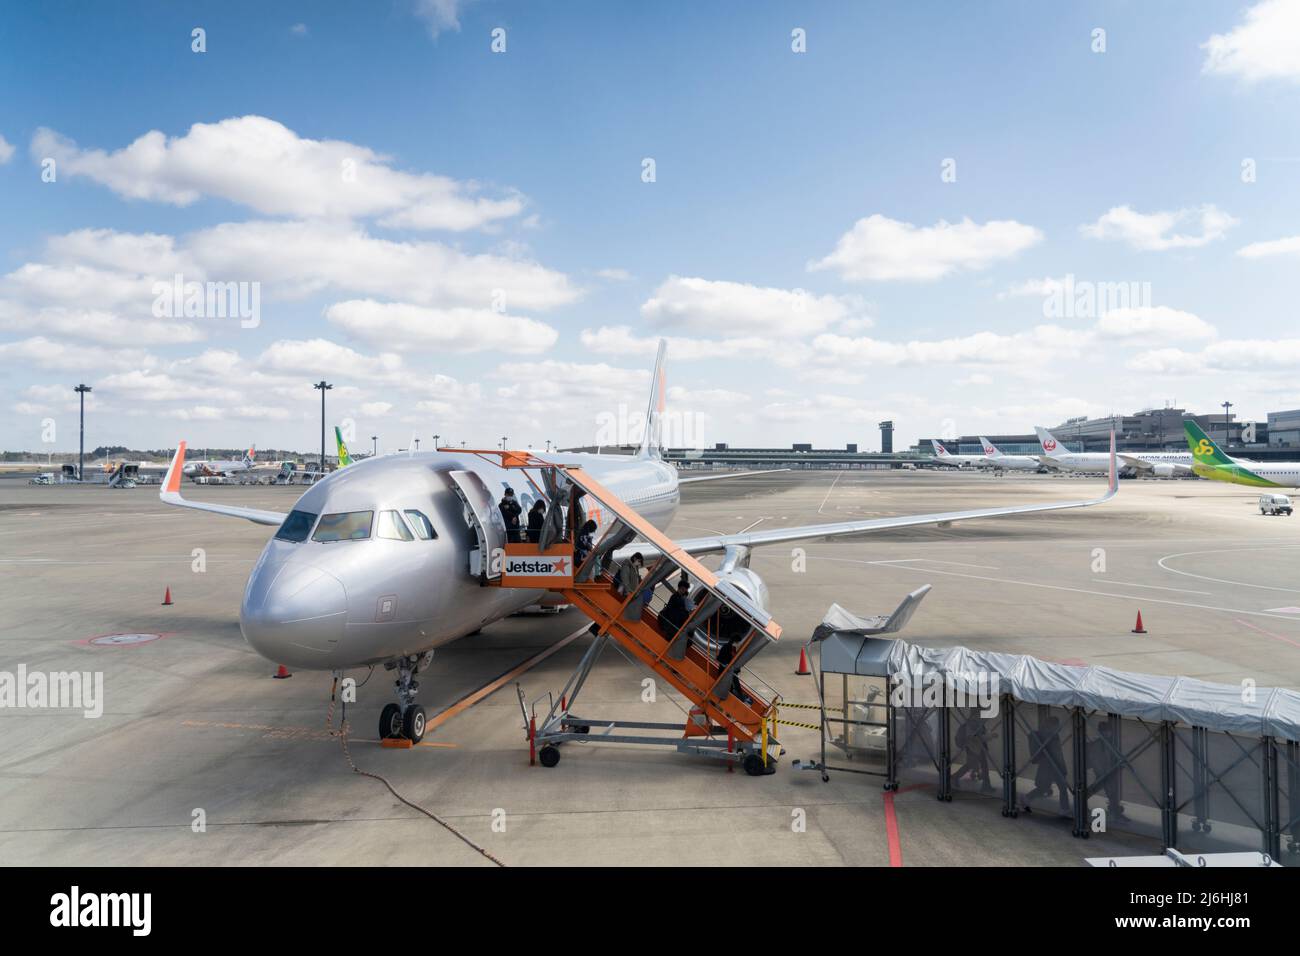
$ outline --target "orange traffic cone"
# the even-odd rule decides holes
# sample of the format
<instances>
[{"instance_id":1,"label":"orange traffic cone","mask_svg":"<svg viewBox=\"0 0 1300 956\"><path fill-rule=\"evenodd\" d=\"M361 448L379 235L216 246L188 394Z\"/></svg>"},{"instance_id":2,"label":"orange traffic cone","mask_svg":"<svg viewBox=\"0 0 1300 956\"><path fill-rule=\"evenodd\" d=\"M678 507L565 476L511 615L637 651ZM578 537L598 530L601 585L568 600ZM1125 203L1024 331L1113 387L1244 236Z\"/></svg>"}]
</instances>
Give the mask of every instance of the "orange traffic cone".
<instances>
[{"instance_id":1,"label":"orange traffic cone","mask_svg":"<svg viewBox=\"0 0 1300 956\"><path fill-rule=\"evenodd\" d=\"M801 646L800 651L800 657L797 670L795 672L797 676L810 676L811 672L806 652L806 647Z\"/></svg>"},{"instance_id":2,"label":"orange traffic cone","mask_svg":"<svg viewBox=\"0 0 1300 956\"><path fill-rule=\"evenodd\" d=\"M1139 609L1137 616L1135 626L1130 633L1139 634L1143 634L1148 633L1144 627L1141 613Z\"/></svg>"},{"instance_id":3,"label":"orange traffic cone","mask_svg":"<svg viewBox=\"0 0 1300 956\"><path fill-rule=\"evenodd\" d=\"M272 676L276 679L285 679L291 677L292 675L287 669L285 665L281 664L278 668L277 672Z\"/></svg>"},{"instance_id":4,"label":"orange traffic cone","mask_svg":"<svg viewBox=\"0 0 1300 956\"><path fill-rule=\"evenodd\" d=\"M170 606L174 603L171 596L169 585L165 591L165 595L161 606Z\"/></svg>"}]
</instances>

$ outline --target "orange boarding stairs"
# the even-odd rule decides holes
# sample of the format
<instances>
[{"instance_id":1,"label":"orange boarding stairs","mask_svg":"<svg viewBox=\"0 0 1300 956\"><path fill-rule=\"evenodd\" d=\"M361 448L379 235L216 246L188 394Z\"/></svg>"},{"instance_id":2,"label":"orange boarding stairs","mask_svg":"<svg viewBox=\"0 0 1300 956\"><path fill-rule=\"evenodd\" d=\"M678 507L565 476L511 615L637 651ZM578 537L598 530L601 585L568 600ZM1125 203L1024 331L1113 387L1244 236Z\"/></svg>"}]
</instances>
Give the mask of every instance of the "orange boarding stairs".
<instances>
[{"instance_id":1,"label":"orange boarding stairs","mask_svg":"<svg viewBox=\"0 0 1300 956\"><path fill-rule=\"evenodd\" d=\"M506 543L496 586L556 590L594 622L597 638L557 699L551 694L547 714L540 719L519 694L531 747L546 767L559 763L559 745L570 741L673 745L681 752L700 754L740 763L751 775L772 773L781 750L775 737L777 694L742 675L749 661L780 638L781 627L745 594L702 565L579 466L545 462L523 452L497 453L502 467L528 469L541 477L549 514L566 516L552 520L537 543ZM692 704L685 725L583 718L573 712L574 703L602 648L611 642L676 690ZM680 628L660 627L659 614L668 590L683 574L690 582L695 607ZM607 524L594 548L574 567L573 529L597 506ZM616 588L617 554L626 555L638 550L646 557L646 570L636 588L628 595Z\"/></svg>"}]
</instances>

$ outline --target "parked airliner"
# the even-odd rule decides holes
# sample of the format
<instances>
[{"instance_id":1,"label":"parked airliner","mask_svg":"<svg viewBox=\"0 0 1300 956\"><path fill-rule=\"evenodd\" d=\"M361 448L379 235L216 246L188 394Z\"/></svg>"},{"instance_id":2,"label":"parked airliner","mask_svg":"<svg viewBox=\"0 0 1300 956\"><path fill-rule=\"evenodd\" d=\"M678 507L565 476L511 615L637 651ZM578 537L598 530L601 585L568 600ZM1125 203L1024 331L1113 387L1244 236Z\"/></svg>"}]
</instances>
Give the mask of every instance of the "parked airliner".
<instances>
[{"instance_id":1,"label":"parked airliner","mask_svg":"<svg viewBox=\"0 0 1300 956\"><path fill-rule=\"evenodd\" d=\"M494 505L507 485L516 488L526 511L532 498L519 470L506 471L488 456L457 449L380 456L354 462L309 487L287 514L239 506L184 500L179 491L186 444L180 444L159 495L168 504L241 518L277 528L249 575L240 610L241 631L251 647L270 660L297 668L333 670L380 664L397 671L398 704L388 706L381 720L381 734L418 739L424 732L424 711L415 702L418 674L432 662L433 650L539 601L544 591L481 587L474 572L482 523L471 525L465 502L486 502L489 514L500 517ZM1117 491L1113 467L1108 489L1098 498L931 514L864 519L682 539L675 543L688 554L726 553L721 577L766 608L768 588L747 565L750 548L961 520L1086 507L1109 500ZM680 501L679 487L699 478L679 478L675 467L660 456L659 437L664 395L663 342L654 369L645 437L636 455L533 453L541 461L577 464L661 531L670 523ZM604 528L611 518L588 514Z\"/></svg>"}]
</instances>

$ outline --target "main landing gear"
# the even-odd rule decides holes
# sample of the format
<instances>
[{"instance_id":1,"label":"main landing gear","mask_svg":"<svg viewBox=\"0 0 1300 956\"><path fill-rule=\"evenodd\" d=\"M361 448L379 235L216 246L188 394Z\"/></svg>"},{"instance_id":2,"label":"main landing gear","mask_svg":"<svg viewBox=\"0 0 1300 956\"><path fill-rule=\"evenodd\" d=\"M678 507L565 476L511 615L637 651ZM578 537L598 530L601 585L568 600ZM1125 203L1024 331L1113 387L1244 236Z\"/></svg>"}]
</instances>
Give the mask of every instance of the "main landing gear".
<instances>
[{"instance_id":1,"label":"main landing gear","mask_svg":"<svg viewBox=\"0 0 1300 956\"><path fill-rule=\"evenodd\" d=\"M422 740L426 730L426 715L424 709L414 702L419 689L419 682L415 677L432 663L433 651L428 651L421 655L408 655L385 663L385 669L398 670L398 677L395 683L399 703L388 703L380 714L379 731L381 739L403 738L417 744Z\"/></svg>"}]
</instances>

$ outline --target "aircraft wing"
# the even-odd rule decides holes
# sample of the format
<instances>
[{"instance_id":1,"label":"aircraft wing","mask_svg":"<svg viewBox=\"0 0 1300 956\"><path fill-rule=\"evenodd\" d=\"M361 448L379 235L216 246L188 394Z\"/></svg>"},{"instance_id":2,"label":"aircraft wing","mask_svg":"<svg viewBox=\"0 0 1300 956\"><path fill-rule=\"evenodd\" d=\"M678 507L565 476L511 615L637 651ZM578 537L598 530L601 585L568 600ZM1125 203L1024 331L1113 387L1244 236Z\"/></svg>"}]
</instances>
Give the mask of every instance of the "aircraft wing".
<instances>
[{"instance_id":1,"label":"aircraft wing","mask_svg":"<svg viewBox=\"0 0 1300 956\"><path fill-rule=\"evenodd\" d=\"M246 519L255 523L270 526L279 526L287 516L283 513L222 504L188 501L181 496L180 490L186 446L185 442L181 441L165 477L160 487L160 500L166 504Z\"/></svg>"},{"instance_id":2,"label":"aircraft wing","mask_svg":"<svg viewBox=\"0 0 1300 956\"><path fill-rule=\"evenodd\" d=\"M708 481L743 477L789 471L789 468L779 468L775 469L742 471L686 477L679 477L678 481L679 485Z\"/></svg>"},{"instance_id":3,"label":"aircraft wing","mask_svg":"<svg viewBox=\"0 0 1300 956\"><path fill-rule=\"evenodd\" d=\"M721 552L729 548L760 546L863 534L872 532L929 525L942 525L965 520L1081 508L1103 503L1114 497L1118 489L1116 457L1112 440L1109 480L1106 492L1099 497L1090 499L929 514L908 515L783 528L677 540L676 545L682 550L693 555ZM654 549L639 545L630 545L621 550L628 552L639 550L645 553Z\"/></svg>"},{"instance_id":4,"label":"aircraft wing","mask_svg":"<svg viewBox=\"0 0 1300 956\"><path fill-rule=\"evenodd\" d=\"M1153 467L1153 463L1134 455L1120 453L1117 457L1126 465L1139 470L1148 470Z\"/></svg>"}]
</instances>

